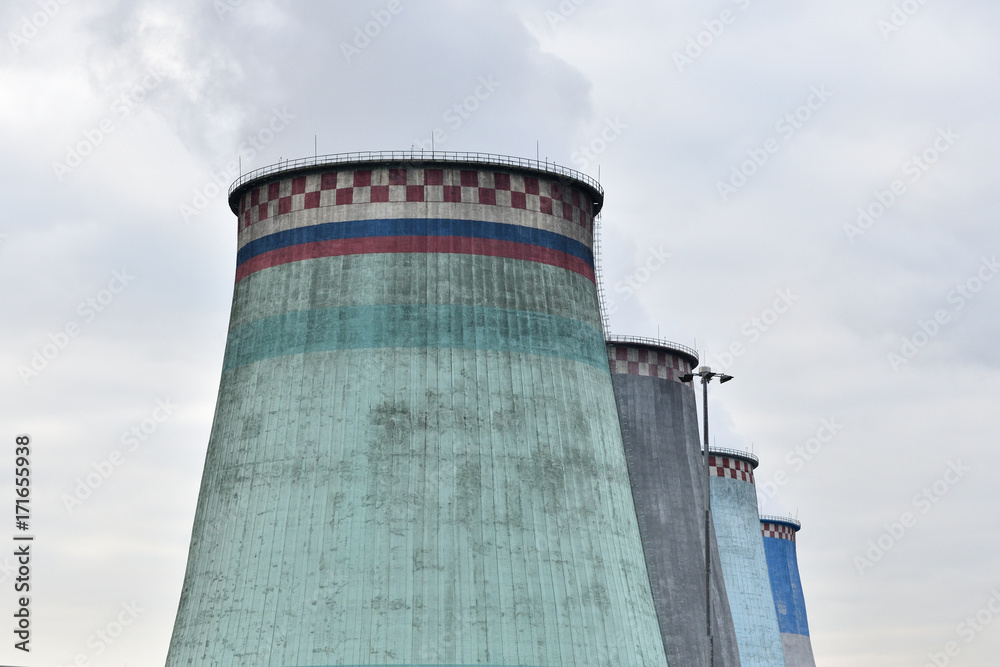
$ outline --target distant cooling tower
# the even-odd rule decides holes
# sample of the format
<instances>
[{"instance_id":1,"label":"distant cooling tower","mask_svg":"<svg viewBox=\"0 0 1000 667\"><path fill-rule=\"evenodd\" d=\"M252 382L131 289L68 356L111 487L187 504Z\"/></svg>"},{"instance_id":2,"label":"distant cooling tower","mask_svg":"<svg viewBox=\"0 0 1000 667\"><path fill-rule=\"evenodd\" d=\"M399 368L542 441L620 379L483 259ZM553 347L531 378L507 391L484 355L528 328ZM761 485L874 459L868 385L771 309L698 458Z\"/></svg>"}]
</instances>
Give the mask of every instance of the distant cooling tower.
<instances>
[{"instance_id":1,"label":"distant cooling tower","mask_svg":"<svg viewBox=\"0 0 1000 667\"><path fill-rule=\"evenodd\" d=\"M706 487L704 459L699 444L698 419L693 388L678 379L699 363L695 352L685 347L654 340L618 337L609 339L607 347L635 504L656 608L670 665L709 665L708 635L706 625L704 500ZM740 667L737 642L722 574L714 533L710 534L713 559L712 602L713 641L716 667Z\"/></svg>"},{"instance_id":2,"label":"distant cooling tower","mask_svg":"<svg viewBox=\"0 0 1000 667\"><path fill-rule=\"evenodd\" d=\"M727 593L736 633L742 667L780 667L785 665L782 643L771 588L758 511L753 472L758 464L757 458L749 453L713 448L710 452L710 470L712 511Z\"/></svg>"},{"instance_id":3,"label":"distant cooling tower","mask_svg":"<svg viewBox=\"0 0 1000 667\"><path fill-rule=\"evenodd\" d=\"M592 254L594 217L601 208L604 193L593 179L549 164L480 154L382 154L325 157L289 162L246 175L235 184L228 200L239 221L236 283L216 413L208 447L183 588L167 661L168 667L277 667L333 665L434 665L666 667L630 486L599 313Z\"/></svg>"},{"instance_id":4,"label":"distant cooling tower","mask_svg":"<svg viewBox=\"0 0 1000 667\"><path fill-rule=\"evenodd\" d=\"M796 545L796 535L801 526L798 521L788 518L766 516L761 518L761 526L773 597L784 650L786 667L816 667L809 634L805 603L798 568Z\"/></svg>"}]
</instances>

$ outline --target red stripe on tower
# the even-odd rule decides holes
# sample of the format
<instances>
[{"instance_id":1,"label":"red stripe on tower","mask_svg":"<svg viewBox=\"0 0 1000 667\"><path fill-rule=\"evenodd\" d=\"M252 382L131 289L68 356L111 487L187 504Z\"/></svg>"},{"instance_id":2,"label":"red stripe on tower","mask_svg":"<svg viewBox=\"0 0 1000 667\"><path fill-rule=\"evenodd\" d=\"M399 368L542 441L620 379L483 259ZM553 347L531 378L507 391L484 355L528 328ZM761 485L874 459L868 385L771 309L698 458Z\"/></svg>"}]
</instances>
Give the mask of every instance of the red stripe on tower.
<instances>
[{"instance_id":1,"label":"red stripe on tower","mask_svg":"<svg viewBox=\"0 0 1000 667\"><path fill-rule=\"evenodd\" d=\"M479 255L533 261L566 269L582 275L594 282L594 269L584 260L564 252L526 243L470 237L448 236L394 236L390 237L369 237L320 241L295 245L266 252L248 259L237 267L236 283L251 274L275 266L303 260L338 256L383 253L447 253Z\"/></svg>"}]
</instances>

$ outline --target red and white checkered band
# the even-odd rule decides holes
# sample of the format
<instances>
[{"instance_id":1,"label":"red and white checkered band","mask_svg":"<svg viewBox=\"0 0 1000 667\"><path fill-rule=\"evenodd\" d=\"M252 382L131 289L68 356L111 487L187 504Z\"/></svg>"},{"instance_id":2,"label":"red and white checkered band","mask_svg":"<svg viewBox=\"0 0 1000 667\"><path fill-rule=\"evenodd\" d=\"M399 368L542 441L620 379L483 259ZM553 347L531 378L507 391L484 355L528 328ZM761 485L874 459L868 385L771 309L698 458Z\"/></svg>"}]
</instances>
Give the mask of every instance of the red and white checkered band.
<instances>
[{"instance_id":1,"label":"red and white checkered band","mask_svg":"<svg viewBox=\"0 0 1000 667\"><path fill-rule=\"evenodd\" d=\"M788 540L794 542L796 541L796 530L792 527L788 525L768 522L762 522L762 533L764 537L768 537Z\"/></svg>"},{"instance_id":2,"label":"red and white checkered band","mask_svg":"<svg viewBox=\"0 0 1000 667\"><path fill-rule=\"evenodd\" d=\"M611 373L645 376L676 381L678 377L691 371L691 363L685 358L665 350L609 344L607 348Z\"/></svg>"},{"instance_id":3,"label":"red and white checkered band","mask_svg":"<svg viewBox=\"0 0 1000 667\"><path fill-rule=\"evenodd\" d=\"M564 219L593 232L593 202L578 189L542 178L515 173L471 170L419 168L376 168L311 174L280 180L254 188L245 193L239 205L240 229L277 215L314 208L351 204L395 202L443 202L481 204L538 212Z\"/></svg>"},{"instance_id":4,"label":"red and white checkered band","mask_svg":"<svg viewBox=\"0 0 1000 667\"><path fill-rule=\"evenodd\" d=\"M754 483L753 471L753 467L749 462L739 459L715 455L709 455L709 472L710 476L727 478Z\"/></svg>"}]
</instances>

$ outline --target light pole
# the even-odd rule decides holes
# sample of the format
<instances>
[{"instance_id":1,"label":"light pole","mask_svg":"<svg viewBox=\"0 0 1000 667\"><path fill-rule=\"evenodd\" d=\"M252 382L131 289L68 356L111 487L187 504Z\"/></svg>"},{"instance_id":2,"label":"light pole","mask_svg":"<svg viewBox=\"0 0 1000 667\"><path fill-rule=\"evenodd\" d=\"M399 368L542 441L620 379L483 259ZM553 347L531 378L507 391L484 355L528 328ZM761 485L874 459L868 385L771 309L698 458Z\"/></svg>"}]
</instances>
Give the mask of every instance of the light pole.
<instances>
[{"instance_id":1,"label":"light pole","mask_svg":"<svg viewBox=\"0 0 1000 667\"><path fill-rule=\"evenodd\" d=\"M714 641L711 624L711 560L710 537L711 513L710 487L708 397L708 386L712 379L718 378L721 384L734 378L724 373L717 373L707 366L700 366L697 371L683 375L680 379L683 382L691 382L696 377L700 377L703 390L703 453L705 469L705 530L706 592L706 629L709 647L709 666L714 667Z\"/></svg>"}]
</instances>

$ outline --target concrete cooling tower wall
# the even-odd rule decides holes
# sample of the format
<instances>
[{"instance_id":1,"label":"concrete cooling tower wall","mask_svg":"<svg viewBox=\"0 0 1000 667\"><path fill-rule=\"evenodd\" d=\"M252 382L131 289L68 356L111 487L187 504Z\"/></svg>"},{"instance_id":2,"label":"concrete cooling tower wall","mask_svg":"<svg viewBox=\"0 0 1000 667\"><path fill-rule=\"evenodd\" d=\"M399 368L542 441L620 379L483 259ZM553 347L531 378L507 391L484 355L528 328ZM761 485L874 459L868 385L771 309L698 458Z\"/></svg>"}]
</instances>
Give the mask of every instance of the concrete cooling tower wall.
<instances>
[{"instance_id":1,"label":"concrete cooling tower wall","mask_svg":"<svg viewBox=\"0 0 1000 667\"><path fill-rule=\"evenodd\" d=\"M793 519L767 516L761 518L761 527L771 586L784 651L786 667L815 667L808 626L805 603L798 568L796 544L796 535L800 528L799 522Z\"/></svg>"},{"instance_id":2,"label":"concrete cooling tower wall","mask_svg":"<svg viewBox=\"0 0 1000 667\"><path fill-rule=\"evenodd\" d=\"M237 182L229 201L239 220L236 284L216 412L208 447L184 583L167 661L168 667L299 667L341 665L437 665L665 667L666 661L642 550L601 324L593 265L593 224L604 195L593 179L551 165L479 154L449 155L426 161L412 154L366 154L295 161L250 174Z\"/></svg>"},{"instance_id":3,"label":"concrete cooling tower wall","mask_svg":"<svg viewBox=\"0 0 1000 667\"><path fill-rule=\"evenodd\" d=\"M661 631L670 665L709 665L709 643L706 625L705 512L706 470L699 443L698 419L693 388L678 379L698 362L695 352L670 343L632 338L610 338L607 347L641 537ZM737 643L714 535L710 533L712 557L712 631L716 667L740 667Z\"/></svg>"},{"instance_id":4,"label":"concrete cooling tower wall","mask_svg":"<svg viewBox=\"0 0 1000 667\"><path fill-rule=\"evenodd\" d=\"M709 462L712 511L727 593L736 633L742 667L780 667L785 666L783 648L770 583L761 530L753 474L758 460L750 453L711 449Z\"/></svg>"}]
</instances>

